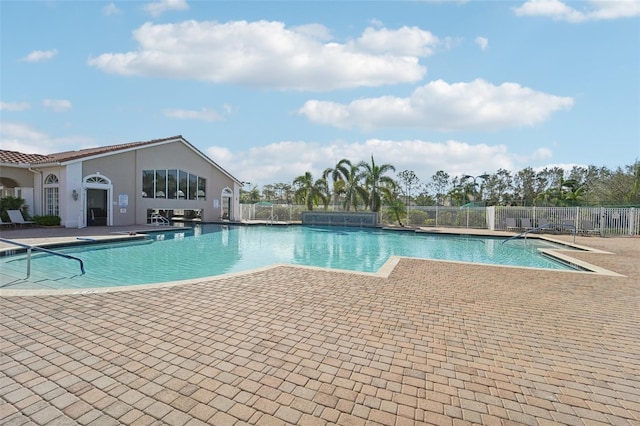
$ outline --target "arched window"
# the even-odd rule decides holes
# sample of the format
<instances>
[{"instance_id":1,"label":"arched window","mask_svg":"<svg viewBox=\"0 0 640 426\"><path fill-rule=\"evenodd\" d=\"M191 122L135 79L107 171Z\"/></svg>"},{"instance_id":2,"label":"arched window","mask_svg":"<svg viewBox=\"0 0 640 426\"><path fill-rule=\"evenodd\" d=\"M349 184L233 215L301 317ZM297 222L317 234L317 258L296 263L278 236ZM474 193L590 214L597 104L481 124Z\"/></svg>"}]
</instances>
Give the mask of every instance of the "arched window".
<instances>
[{"instance_id":1,"label":"arched window","mask_svg":"<svg viewBox=\"0 0 640 426\"><path fill-rule=\"evenodd\" d=\"M59 181L57 176L53 174L48 174L44 181L45 215L58 216L59 214Z\"/></svg>"},{"instance_id":2,"label":"arched window","mask_svg":"<svg viewBox=\"0 0 640 426\"><path fill-rule=\"evenodd\" d=\"M86 177L84 181L88 184L102 184L106 185L110 184L110 181L104 177L96 175L93 175Z\"/></svg>"}]
</instances>

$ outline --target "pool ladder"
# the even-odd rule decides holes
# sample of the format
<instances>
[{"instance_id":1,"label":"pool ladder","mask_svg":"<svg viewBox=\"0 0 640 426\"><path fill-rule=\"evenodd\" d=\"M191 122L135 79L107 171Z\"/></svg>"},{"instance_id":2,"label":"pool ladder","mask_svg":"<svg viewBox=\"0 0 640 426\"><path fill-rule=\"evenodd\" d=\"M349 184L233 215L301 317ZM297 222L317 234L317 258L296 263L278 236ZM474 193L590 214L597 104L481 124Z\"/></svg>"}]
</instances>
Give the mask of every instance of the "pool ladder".
<instances>
[{"instance_id":1,"label":"pool ladder","mask_svg":"<svg viewBox=\"0 0 640 426\"><path fill-rule=\"evenodd\" d=\"M267 219L267 225L273 225L273 223L278 221L278 215L276 214L271 214Z\"/></svg>"},{"instance_id":2,"label":"pool ladder","mask_svg":"<svg viewBox=\"0 0 640 426\"><path fill-rule=\"evenodd\" d=\"M31 272L31 255L33 250L38 251L45 252L45 253L61 257L78 261L80 265L81 274L84 275L85 273L84 263L83 263L82 259L73 256L60 253L51 250L36 246L21 243L8 239L0 238L0 242L17 246L21 247L26 249L27 259L27 273L26 278L29 279Z\"/></svg>"},{"instance_id":3,"label":"pool ladder","mask_svg":"<svg viewBox=\"0 0 640 426\"><path fill-rule=\"evenodd\" d=\"M157 213L152 213L150 217L150 221L152 225L157 226L168 226L170 225L170 221L165 217Z\"/></svg>"}]
</instances>

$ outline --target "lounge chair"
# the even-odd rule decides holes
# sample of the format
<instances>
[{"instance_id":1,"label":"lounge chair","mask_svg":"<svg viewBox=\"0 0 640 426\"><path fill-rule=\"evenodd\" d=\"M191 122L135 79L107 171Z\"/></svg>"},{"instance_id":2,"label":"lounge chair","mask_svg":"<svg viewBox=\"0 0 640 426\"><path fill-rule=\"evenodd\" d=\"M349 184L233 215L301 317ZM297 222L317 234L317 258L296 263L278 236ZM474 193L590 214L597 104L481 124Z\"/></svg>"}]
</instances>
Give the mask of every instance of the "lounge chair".
<instances>
[{"instance_id":1,"label":"lounge chair","mask_svg":"<svg viewBox=\"0 0 640 426\"><path fill-rule=\"evenodd\" d=\"M579 232L585 235L600 234L600 230L595 228L592 222L588 220L583 220L582 222L582 226Z\"/></svg>"},{"instance_id":2,"label":"lounge chair","mask_svg":"<svg viewBox=\"0 0 640 426\"><path fill-rule=\"evenodd\" d=\"M37 223L33 221L29 221L25 220L20 210L7 210L7 213L12 223L16 224L16 226L19 225L33 225Z\"/></svg>"},{"instance_id":3,"label":"lounge chair","mask_svg":"<svg viewBox=\"0 0 640 426\"><path fill-rule=\"evenodd\" d=\"M526 231L533 229L532 222L531 224L531 219L527 218L522 218L521 221L521 228L525 230Z\"/></svg>"},{"instance_id":4,"label":"lounge chair","mask_svg":"<svg viewBox=\"0 0 640 426\"><path fill-rule=\"evenodd\" d=\"M516 220L517 219L508 217L508 218L505 219L506 223L506 229L510 231L518 231L519 229L516 223Z\"/></svg>"},{"instance_id":5,"label":"lounge chair","mask_svg":"<svg viewBox=\"0 0 640 426\"><path fill-rule=\"evenodd\" d=\"M549 223L547 218L539 218L537 227L539 228L538 231L539 232L550 231L553 230L548 227Z\"/></svg>"},{"instance_id":6,"label":"lounge chair","mask_svg":"<svg viewBox=\"0 0 640 426\"><path fill-rule=\"evenodd\" d=\"M562 226L561 231L564 232L568 231L572 233L576 230L575 225L575 221L571 219L566 219L562 221Z\"/></svg>"},{"instance_id":7,"label":"lounge chair","mask_svg":"<svg viewBox=\"0 0 640 426\"><path fill-rule=\"evenodd\" d=\"M15 226L15 224L11 222L4 222L1 217L0 220L0 226Z\"/></svg>"}]
</instances>

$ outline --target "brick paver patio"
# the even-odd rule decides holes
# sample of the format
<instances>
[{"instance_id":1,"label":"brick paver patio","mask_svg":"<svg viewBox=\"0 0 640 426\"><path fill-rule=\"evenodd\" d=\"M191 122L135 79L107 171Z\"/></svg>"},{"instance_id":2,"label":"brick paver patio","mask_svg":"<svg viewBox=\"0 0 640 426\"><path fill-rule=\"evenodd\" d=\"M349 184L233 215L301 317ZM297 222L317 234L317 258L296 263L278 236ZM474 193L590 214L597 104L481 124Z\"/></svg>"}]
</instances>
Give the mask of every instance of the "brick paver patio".
<instances>
[{"instance_id":1,"label":"brick paver patio","mask_svg":"<svg viewBox=\"0 0 640 426\"><path fill-rule=\"evenodd\" d=\"M640 425L640 239L581 237L579 243L613 252L609 254L580 253L579 258L623 275L614 276L402 259L388 278L375 276L283 266L254 273L176 286L78 295L70 294L0 298L0 423L8 425L34 424L301 425L416 425L421 424Z\"/></svg>"}]
</instances>

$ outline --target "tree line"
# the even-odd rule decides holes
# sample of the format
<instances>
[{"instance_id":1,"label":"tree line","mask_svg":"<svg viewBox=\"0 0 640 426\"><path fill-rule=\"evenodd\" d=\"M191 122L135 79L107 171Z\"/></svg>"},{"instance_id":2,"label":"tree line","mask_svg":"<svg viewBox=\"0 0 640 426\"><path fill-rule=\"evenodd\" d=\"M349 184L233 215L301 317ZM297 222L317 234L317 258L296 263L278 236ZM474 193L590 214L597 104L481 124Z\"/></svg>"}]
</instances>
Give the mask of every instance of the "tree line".
<instances>
[{"instance_id":1,"label":"tree line","mask_svg":"<svg viewBox=\"0 0 640 426\"><path fill-rule=\"evenodd\" d=\"M545 168L538 171L528 167L514 173L508 170L500 169L493 173L487 172L477 176L470 175L452 176L441 169L423 182L412 170L404 170L394 175L396 168L390 164L378 164L372 155L370 162L353 162L344 158L334 166L325 169L321 176L315 177L309 171L297 177L290 183L277 183L264 185L260 191L256 186L249 190L241 189L241 203L268 202L282 204L303 204L309 209L335 207L350 211L369 210L377 213L385 205L399 212L411 205L427 206L640 206L640 161L613 170L606 167L590 166L586 167L574 166L568 171L560 167Z\"/></svg>"}]
</instances>

